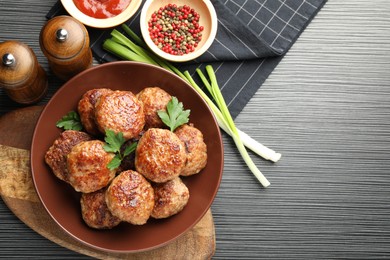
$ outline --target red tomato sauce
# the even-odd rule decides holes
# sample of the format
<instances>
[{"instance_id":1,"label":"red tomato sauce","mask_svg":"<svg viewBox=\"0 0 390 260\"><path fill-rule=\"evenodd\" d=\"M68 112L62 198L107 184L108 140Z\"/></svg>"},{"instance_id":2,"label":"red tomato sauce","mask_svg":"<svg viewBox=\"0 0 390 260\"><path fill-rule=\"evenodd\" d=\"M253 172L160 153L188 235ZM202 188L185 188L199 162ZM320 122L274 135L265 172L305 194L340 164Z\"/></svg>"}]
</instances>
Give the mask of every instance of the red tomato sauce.
<instances>
[{"instance_id":1,"label":"red tomato sauce","mask_svg":"<svg viewBox=\"0 0 390 260\"><path fill-rule=\"evenodd\" d=\"M131 0L73 0L77 8L82 12L87 15L91 17L102 19L106 18L113 17L121 13L130 4Z\"/></svg>"}]
</instances>

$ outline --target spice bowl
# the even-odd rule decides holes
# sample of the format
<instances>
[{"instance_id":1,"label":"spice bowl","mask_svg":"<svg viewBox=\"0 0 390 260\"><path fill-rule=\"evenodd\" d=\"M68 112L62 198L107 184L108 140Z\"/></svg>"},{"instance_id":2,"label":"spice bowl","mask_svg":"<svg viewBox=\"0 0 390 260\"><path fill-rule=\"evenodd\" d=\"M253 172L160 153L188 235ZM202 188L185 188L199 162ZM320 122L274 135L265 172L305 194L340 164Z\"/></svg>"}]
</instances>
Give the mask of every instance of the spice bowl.
<instances>
[{"instance_id":1,"label":"spice bowl","mask_svg":"<svg viewBox=\"0 0 390 260\"><path fill-rule=\"evenodd\" d=\"M216 12L213 5L210 0L147 0L142 8L140 18L140 24L141 32L145 42L152 51L160 57L173 62L184 62L193 60L205 53L215 39L218 24Z\"/></svg>"},{"instance_id":2,"label":"spice bowl","mask_svg":"<svg viewBox=\"0 0 390 260\"><path fill-rule=\"evenodd\" d=\"M128 5L119 11L117 11L118 13L113 16L109 17L95 17L86 13L85 10L81 10L76 4L74 0L61 0L62 5L69 14L70 15L82 23L87 26L95 28L111 28L121 24L125 22L131 18L138 10L142 4L142 0L130 0ZM111 2L109 1L95 1L98 6L99 7L86 5L95 10L101 8L113 9L117 9L117 7L113 8L105 6L103 5ZM108 10L102 10L105 12Z\"/></svg>"}]
</instances>

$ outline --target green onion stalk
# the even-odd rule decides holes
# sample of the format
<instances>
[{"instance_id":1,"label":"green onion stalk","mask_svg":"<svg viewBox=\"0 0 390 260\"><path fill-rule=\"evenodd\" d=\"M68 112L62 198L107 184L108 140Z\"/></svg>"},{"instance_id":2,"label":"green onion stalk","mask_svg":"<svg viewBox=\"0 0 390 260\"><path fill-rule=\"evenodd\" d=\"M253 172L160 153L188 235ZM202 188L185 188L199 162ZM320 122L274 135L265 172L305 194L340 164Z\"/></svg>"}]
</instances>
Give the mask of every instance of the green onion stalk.
<instances>
[{"instance_id":1,"label":"green onion stalk","mask_svg":"<svg viewBox=\"0 0 390 260\"><path fill-rule=\"evenodd\" d=\"M246 150L245 146L263 158L276 162L280 159L281 155L259 143L243 132L237 129L226 105L218 85L214 71L211 65L207 65L206 70L211 82L209 82L204 75L198 68L197 72L203 83L214 99L215 103L206 94L196 83L188 71L182 72L169 62L159 57L150 51L142 39L131 30L127 25L123 24L122 28L128 36L130 36L131 40L126 36L115 29L111 32L111 38L105 40L103 44L104 49L122 59L127 60L142 62L159 66L169 71L174 73L186 81L200 94L210 107L221 129L231 136L244 160L248 167L263 186L266 187L270 185L268 181L259 170L254 163Z\"/></svg>"}]
</instances>

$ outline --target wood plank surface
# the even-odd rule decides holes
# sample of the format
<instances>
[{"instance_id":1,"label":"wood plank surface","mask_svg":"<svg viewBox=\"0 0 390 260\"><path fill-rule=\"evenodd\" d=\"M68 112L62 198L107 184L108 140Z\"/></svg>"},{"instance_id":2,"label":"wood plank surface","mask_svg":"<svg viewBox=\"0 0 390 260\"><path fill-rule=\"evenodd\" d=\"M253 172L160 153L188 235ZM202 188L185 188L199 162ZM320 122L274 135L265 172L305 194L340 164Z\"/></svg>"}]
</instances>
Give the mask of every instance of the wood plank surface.
<instances>
[{"instance_id":1,"label":"wood plank surface","mask_svg":"<svg viewBox=\"0 0 390 260\"><path fill-rule=\"evenodd\" d=\"M89 247L73 238L64 231L49 215L40 201L34 187L29 163L30 159L30 150L33 132L39 116L44 106L31 106L25 108L12 111L0 117L0 166L0 196L4 202L12 212L16 216L26 225L47 239L59 245L78 253L98 258L111 259L148 259L157 258L166 259L172 257L177 258L188 257L192 259L202 259L209 258L215 253L215 230L212 215L209 209L205 215L193 228L171 243L156 249L143 252L133 253L118 253L106 252ZM23 131L23 135L19 134Z\"/></svg>"},{"instance_id":2,"label":"wood plank surface","mask_svg":"<svg viewBox=\"0 0 390 260\"><path fill-rule=\"evenodd\" d=\"M269 188L263 190L245 166L230 138L224 135L225 153L225 167L221 187L212 208L216 230L216 251L214 259L388 259L390 255L390 101L390 5L388 0L329 0L326 4L235 121L241 129L257 140L283 154L282 159L275 164L252 156L255 162L272 184ZM88 258L51 242L34 232L15 217L0 200L0 257L78 259ZM53 1L6 0L0 3L0 40L16 38L31 44L43 66L47 69L47 63L40 52L37 39L40 28L44 21L44 15ZM0 89L0 101L1 113L20 106L14 104L3 105L5 97ZM50 77L52 94L61 83ZM27 4L30 8L23 20L20 14Z\"/></svg>"}]
</instances>

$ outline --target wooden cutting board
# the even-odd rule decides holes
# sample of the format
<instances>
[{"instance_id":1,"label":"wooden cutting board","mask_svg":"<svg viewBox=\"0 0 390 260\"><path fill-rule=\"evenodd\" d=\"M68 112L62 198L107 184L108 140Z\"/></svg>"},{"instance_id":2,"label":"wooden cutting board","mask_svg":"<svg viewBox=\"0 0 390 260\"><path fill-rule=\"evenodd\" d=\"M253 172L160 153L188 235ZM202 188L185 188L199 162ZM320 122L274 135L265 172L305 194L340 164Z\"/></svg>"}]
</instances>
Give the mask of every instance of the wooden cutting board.
<instances>
[{"instance_id":1,"label":"wooden cutting board","mask_svg":"<svg viewBox=\"0 0 390 260\"><path fill-rule=\"evenodd\" d=\"M62 230L50 217L41 203L35 190L31 175L29 159L30 154L29 150L35 125L43 107L39 106L32 106L10 112L0 118L0 195L5 203L14 214L29 227L41 235L54 242L62 246L79 253L102 259L210 259L213 255L215 251L215 232L212 214L210 210L195 227L173 242L163 247L149 251L138 253L119 253L121 254L103 252L87 246L77 241Z\"/></svg>"}]
</instances>

